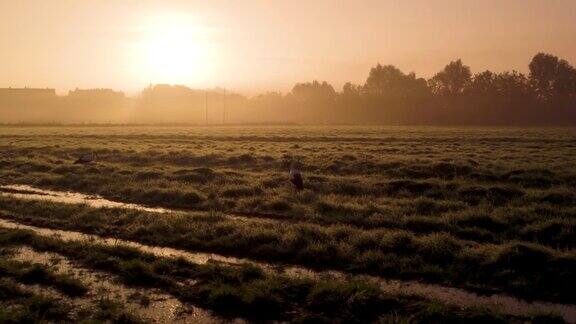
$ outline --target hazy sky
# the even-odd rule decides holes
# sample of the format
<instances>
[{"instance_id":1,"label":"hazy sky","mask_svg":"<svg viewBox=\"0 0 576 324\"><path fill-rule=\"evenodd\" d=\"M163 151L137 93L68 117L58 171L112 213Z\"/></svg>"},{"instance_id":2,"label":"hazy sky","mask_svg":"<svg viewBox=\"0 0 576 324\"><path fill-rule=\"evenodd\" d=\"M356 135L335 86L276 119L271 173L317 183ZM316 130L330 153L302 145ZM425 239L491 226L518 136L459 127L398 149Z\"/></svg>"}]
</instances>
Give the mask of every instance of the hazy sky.
<instances>
[{"instance_id":1,"label":"hazy sky","mask_svg":"<svg viewBox=\"0 0 576 324\"><path fill-rule=\"evenodd\" d=\"M264 90L288 90L295 82L315 79L327 81L340 88L345 81L363 83L371 66L377 63L394 64L406 72L415 71L419 76L430 77L452 59L460 58L476 72L487 69L498 71L513 69L525 72L530 59L537 51L546 51L564 58L576 66L576 0L393 0L338 1L320 0L303 1L259 0L228 1L58 0L0 0L0 87L9 86L55 87L61 93L73 87L112 87L132 93L151 83L177 83L195 87L222 86L249 94Z\"/></svg>"}]
</instances>

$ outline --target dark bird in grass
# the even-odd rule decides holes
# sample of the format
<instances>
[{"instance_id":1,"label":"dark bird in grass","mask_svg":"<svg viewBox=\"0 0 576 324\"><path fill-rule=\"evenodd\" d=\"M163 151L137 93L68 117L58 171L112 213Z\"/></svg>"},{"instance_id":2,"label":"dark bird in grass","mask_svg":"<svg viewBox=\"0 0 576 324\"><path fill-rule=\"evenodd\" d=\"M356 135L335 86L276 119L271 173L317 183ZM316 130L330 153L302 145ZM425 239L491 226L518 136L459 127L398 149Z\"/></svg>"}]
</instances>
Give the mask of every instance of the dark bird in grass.
<instances>
[{"instance_id":1,"label":"dark bird in grass","mask_svg":"<svg viewBox=\"0 0 576 324\"><path fill-rule=\"evenodd\" d=\"M92 153L86 153L79 157L74 163L75 164L87 164L93 162L95 158L95 155Z\"/></svg>"},{"instance_id":2,"label":"dark bird in grass","mask_svg":"<svg viewBox=\"0 0 576 324\"><path fill-rule=\"evenodd\" d=\"M303 180L303 179L299 170L294 166L292 166L290 172L290 182L295 186L296 190L296 191L300 191L304 189Z\"/></svg>"}]
</instances>

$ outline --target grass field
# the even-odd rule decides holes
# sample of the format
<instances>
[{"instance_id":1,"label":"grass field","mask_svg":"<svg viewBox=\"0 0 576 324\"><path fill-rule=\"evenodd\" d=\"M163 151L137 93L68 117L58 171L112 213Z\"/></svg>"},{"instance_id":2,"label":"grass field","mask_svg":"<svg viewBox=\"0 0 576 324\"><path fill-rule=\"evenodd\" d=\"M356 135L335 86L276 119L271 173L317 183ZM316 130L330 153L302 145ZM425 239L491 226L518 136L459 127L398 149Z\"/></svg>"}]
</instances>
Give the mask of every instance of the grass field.
<instances>
[{"instance_id":1,"label":"grass field","mask_svg":"<svg viewBox=\"0 0 576 324\"><path fill-rule=\"evenodd\" d=\"M488 295L498 294L565 305L564 320L576 321L576 230L576 128L305 127L301 126L248 127L5 127L0 127L0 185L25 184L39 188L97 195L110 200L175 210L167 213L28 200L12 196L7 189L0 196L0 218L37 227L68 230L194 252L208 252L286 267L295 266L320 272L336 270L349 276L335 280L320 277L302 278L264 271L256 265L197 264L120 247L106 247L87 242L68 242L16 229L0 229L4 250L0 264L0 305L9 305L0 317L17 321L27 311L33 319L46 314L30 310L37 298L53 299L20 289L32 283L81 296L88 288L68 274L54 274L40 265L19 268L10 257L21 247L58 254L76 265L108 273L127 286L161 290L181 301L205 309L218 319L386 322L510 322L563 320L561 316L546 313L507 314L496 307L463 307L431 298L385 292L362 276L422 282ZM86 314L71 314L65 307L41 309L54 318L147 321L147 317L128 316L124 304L112 301L97 304ZM306 189L296 193L287 180L291 163L300 164ZM72 164L84 152L95 152L96 162L86 165ZM37 281L25 282L26 271L45 271Z\"/></svg>"}]
</instances>

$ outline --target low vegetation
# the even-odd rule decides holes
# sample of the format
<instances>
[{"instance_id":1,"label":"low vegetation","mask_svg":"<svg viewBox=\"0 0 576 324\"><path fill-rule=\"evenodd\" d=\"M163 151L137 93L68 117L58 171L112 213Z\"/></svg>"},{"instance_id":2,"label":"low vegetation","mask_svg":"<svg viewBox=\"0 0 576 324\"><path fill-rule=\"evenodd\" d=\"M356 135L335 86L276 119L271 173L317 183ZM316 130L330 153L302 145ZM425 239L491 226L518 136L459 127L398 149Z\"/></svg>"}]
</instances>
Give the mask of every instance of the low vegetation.
<instances>
[{"instance_id":1,"label":"low vegetation","mask_svg":"<svg viewBox=\"0 0 576 324\"><path fill-rule=\"evenodd\" d=\"M124 323L141 323L140 319L126 312L124 306L107 297L101 298L102 302L89 309L79 312L74 309L73 300L86 294L88 288L77 279L67 275L57 274L43 264L14 261L10 256L18 251L7 250L6 247L12 245L11 241L6 239L7 232L3 232L0 236L2 236L3 248L0 254L0 323L32 323L55 322L73 322L80 321L91 322L98 321ZM43 293L30 289L31 285L54 289L58 292L70 298L70 300L63 300L47 291Z\"/></svg>"},{"instance_id":2,"label":"low vegetation","mask_svg":"<svg viewBox=\"0 0 576 324\"><path fill-rule=\"evenodd\" d=\"M167 246L193 251L203 251L280 263L301 265L316 269L332 269L406 279L417 279L489 291L502 290L529 298L539 298L557 301L574 302L572 288L575 284L576 255L572 251L568 252L549 248L534 243L514 242L499 245L474 243L457 239L446 233L433 233L418 236L406 231L392 231L387 229L365 230L343 225L327 226L308 224L291 224L283 222L263 220L239 221L215 214L174 214L162 215L140 211L128 211L121 209L96 209L85 206L42 202L32 202L1 198L2 206L1 217L36 226L72 230L135 241L150 245Z\"/></svg>"},{"instance_id":3,"label":"low vegetation","mask_svg":"<svg viewBox=\"0 0 576 324\"><path fill-rule=\"evenodd\" d=\"M466 128L261 126L188 128L184 127L0 127L0 184L27 184L42 188L99 195L107 199L178 210L167 214L28 201L0 195L0 217L37 226L71 230L193 251L202 251L247 258L282 265L291 264L317 269L331 269L353 274L365 274L443 284L487 293L504 292L518 297L556 302L574 303L575 270L576 175L572 166L576 155L576 132L569 128ZM287 181L291 163L298 164L304 176L305 190L296 193ZM84 152L95 152L96 162L86 165L72 165L75 159ZM221 289L222 293L239 287L232 285Z\"/></svg>"},{"instance_id":4,"label":"low vegetation","mask_svg":"<svg viewBox=\"0 0 576 324\"><path fill-rule=\"evenodd\" d=\"M3 277L12 278L17 281L26 284L38 284L51 287L68 296L73 297L83 296L87 291L87 288L78 280L72 277L65 275L59 275L55 274L49 269L47 267L40 264L33 264L9 260L2 258L0 261L0 275Z\"/></svg>"},{"instance_id":5,"label":"low vegetation","mask_svg":"<svg viewBox=\"0 0 576 324\"><path fill-rule=\"evenodd\" d=\"M302 321L331 322L335 320L351 322L364 322L379 319L394 318L419 322L439 321L476 322L519 322L525 319L500 315L481 309L449 307L440 303L409 296L397 296L385 294L375 285L365 280L348 281L324 279L299 279L267 274L255 267L247 264L236 266L212 264L198 265L182 259L172 259L157 257L131 248L120 246L111 247L85 242L64 242L54 238L42 237L28 231L18 230L0 230L0 241L6 246L28 246L40 251L48 251L60 254L87 267L113 273L127 284L146 287L156 287L167 291L181 299L210 309L223 316L240 316L252 319L278 319ZM556 319L552 315L543 318Z\"/></svg>"}]
</instances>

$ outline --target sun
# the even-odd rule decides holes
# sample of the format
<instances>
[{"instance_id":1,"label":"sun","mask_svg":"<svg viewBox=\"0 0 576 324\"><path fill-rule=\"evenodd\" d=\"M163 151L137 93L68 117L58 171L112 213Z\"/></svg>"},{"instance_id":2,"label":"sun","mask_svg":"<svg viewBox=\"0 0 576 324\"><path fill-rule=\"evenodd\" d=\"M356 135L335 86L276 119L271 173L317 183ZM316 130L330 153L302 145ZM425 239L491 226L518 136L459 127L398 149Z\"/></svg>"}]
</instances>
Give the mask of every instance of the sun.
<instances>
[{"instance_id":1,"label":"sun","mask_svg":"<svg viewBox=\"0 0 576 324\"><path fill-rule=\"evenodd\" d=\"M140 76L148 83L162 83L192 85L199 85L211 79L213 73L212 54L206 29L194 24L194 20L190 16L168 15L152 17L142 27L141 38L137 44L136 52L138 57L136 65Z\"/></svg>"}]
</instances>

